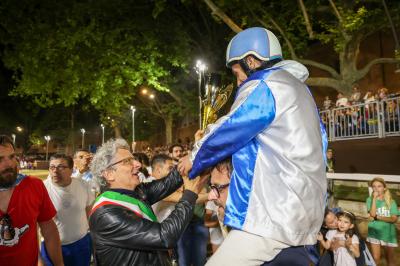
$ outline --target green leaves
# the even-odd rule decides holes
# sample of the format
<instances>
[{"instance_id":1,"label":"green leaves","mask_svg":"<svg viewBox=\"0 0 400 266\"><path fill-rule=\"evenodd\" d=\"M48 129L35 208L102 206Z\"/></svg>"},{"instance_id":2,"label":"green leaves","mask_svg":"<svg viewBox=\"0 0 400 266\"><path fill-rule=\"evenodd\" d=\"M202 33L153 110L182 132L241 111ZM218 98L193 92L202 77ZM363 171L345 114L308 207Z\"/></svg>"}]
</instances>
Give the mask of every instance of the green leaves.
<instances>
[{"instance_id":1,"label":"green leaves","mask_svg":"<svg viewBox=\"0 0 400 266\"><path fill-rule=\"evenodd\" d=\"M17 85L11 94L15 96L30 96L42 107L60 104L67 106L74 105L83 100L97 108L111 114L118 114L129 105L139 86L145 84L161 91L168 91L165 81L172 69L187 68L188 40L185 34L177 34L180 29L179 19L173 18L164 9L165 1L156 1L155 6L147 1L135 1L135 4L120 0L111 2L103 0L95 1L69 1L63 0L56 3L49 1L24 1L20 4L10 0L6 0L1 3L0 15L4 18L1 23L6 32L3 33L1 40L6 47L3 59L7 67L19 73L16 77ZM26 7L20 10L20 5Z\"/></svg>"}]
</instances>

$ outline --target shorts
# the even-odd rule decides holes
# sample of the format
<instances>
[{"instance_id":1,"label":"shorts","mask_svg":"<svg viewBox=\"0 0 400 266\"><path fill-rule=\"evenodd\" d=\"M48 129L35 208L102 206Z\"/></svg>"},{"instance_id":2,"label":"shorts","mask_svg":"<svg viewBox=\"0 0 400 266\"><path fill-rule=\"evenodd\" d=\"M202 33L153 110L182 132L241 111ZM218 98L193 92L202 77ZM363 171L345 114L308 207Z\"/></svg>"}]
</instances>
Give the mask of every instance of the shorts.
<instances>
[{"instance_id":1,"label":"shorts","mask_svg":"<svg viewBox=\"0 0 400 266\"><path fill-rule=\"evenodd\" d=\"M398 244L396 243L389 243L382 240L376 239L375 238L367 237L366 241L372 244L377 244L382 246L393 247L398 247Z\"/></svg>"}]
</instances>

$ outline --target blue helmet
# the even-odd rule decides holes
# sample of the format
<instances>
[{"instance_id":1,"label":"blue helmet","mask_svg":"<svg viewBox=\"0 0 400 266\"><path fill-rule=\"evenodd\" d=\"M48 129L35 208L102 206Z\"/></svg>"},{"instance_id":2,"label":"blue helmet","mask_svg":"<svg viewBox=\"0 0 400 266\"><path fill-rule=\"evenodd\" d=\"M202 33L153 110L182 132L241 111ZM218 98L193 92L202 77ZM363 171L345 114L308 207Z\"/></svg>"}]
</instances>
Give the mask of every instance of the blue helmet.
<instances>
[{"instance_id":1,"label":"blue helmet","mask_svg":"<svg viewBox=\"0 0 400 266\"><path fill-rule=\"evenodd\" d=\"M269 61L275 59L282 59L282 52L280 44L276 36L270 31L264 28L258 27L252 27L240 32L233 37L229 44L227 48L226 57L226 63L227 67L231 67L232 63L240 60L244 58L249 55L253 55L258 59L262 61Z\"/></svg>"}]
</instances>

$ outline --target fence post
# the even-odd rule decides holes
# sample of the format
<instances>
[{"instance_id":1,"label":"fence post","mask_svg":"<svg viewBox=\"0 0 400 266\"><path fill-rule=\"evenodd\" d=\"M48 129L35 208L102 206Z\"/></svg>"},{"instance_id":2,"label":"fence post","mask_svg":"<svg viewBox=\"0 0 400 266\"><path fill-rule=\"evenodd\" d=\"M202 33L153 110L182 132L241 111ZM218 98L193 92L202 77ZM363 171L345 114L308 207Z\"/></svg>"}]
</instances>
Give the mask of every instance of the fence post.
<instances>
[{"instance_id":1,"label":"fence post","mask_svg":"<svg viewBox=\"0 0 400 266\"><path fill-rule=\"evenodd\" d=\"M378 134L379 138L384 138L385 136L385 122L384 111L385 113L383 101L379 101L381 102L378 102L378 109L377 107L378 115Z\"/></svg>"},{"instance_id":2,"label":"fence post","mask_svg":"<svg viewBox=\"0 0 400 266\"><path fill-rule=\"evenodd\" d=\"M333 115L334 111L332 110L328 110L329 123L330 137L330 141L335 141L335 128L334 113Z\"/></svg>"}]
</instances>

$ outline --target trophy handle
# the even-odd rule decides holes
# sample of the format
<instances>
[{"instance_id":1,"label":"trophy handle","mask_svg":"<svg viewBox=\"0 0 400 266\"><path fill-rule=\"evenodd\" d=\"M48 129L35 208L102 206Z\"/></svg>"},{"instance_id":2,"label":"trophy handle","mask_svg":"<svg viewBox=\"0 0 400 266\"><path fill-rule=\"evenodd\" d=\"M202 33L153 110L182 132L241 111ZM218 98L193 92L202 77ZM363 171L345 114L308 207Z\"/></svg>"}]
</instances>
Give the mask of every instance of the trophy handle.
<instances>
[{"instance_id":1,"label":"trophy handle","mask_svg":"<svg viewBox=\"0 0 400 266\"><path fill-rule=\"evenodd\" d=\"M233 89L233 85L231 84L230 84L227 86L219 92L217 98L215 102L214 107L215 110L219 110L228 100L231 94Z\"/></svg>"}]
</instances>

